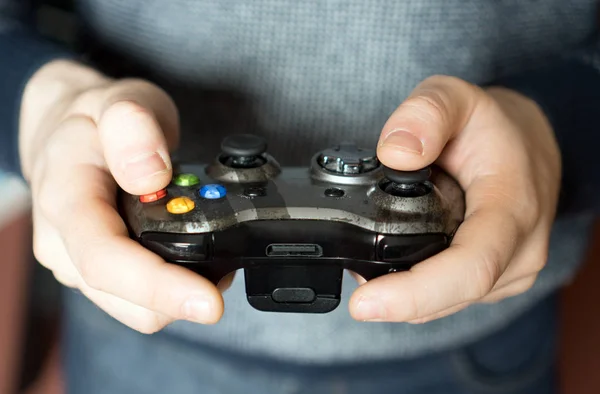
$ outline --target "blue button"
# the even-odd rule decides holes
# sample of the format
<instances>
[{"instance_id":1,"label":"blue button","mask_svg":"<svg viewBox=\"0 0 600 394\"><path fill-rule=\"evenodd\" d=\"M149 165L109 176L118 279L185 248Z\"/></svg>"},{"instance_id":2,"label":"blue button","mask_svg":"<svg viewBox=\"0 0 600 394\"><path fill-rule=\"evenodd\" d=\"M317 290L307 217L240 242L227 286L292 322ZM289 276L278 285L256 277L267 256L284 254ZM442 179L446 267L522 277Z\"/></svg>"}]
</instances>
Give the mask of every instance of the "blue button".
<instances>
[{"instance_id":1,"label":"blue button","mask_svg":"<svg viewBox=\"0 0 600 394\"><path fill-rule=\"evenodd\" d=\"M200 189L199 193L201 197L208 199L217 199L225 197L226 193L226 189L222 185L216 184L208 184L210 185L205 185Z\"/></svg>"}]
</instances>

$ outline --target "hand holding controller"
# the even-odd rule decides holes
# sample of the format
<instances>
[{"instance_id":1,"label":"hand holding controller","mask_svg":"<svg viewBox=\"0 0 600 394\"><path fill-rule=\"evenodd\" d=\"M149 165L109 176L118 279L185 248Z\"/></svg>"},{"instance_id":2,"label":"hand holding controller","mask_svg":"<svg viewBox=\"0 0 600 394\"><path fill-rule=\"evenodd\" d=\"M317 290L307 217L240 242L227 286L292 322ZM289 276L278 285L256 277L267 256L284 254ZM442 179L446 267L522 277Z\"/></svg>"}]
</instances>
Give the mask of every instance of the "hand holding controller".
<instances>
[{"instance_id":1,"label":"hand holding controller","mask_svg":"<svg viewBox=\"0 0 600 394\"><path fill-rule=\"evenodd\" d=\"M211 164L179 166L170 185L164 190L140 197L122 193L120 202L123 216L134 239L169 262L184 266L217 284L226 274L244 268L248 302L255 308L264 311L325 313L339 306L343 269L351 270L368 280L393 272L405 270L446 248L463 217L465 207L463 193L454 180L436 167L413 172L401 172L382 166L373 151L358 148L352 144L344 144L321 151L312 158L309 168L281 168L275 159L267 153L267 142L254 135L234 135L223 140L221 153Z\"/></svg>"}]
</instances>

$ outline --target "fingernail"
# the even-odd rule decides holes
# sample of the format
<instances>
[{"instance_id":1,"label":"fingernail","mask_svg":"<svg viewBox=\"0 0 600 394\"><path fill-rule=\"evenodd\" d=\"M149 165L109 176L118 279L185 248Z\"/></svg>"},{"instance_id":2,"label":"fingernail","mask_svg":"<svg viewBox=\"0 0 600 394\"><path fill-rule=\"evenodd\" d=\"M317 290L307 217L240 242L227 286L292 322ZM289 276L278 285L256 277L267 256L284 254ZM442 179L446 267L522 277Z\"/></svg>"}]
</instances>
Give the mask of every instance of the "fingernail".
<instances>
[{"instance_id":1,"label":"fingernail","mask_svg":"<svg viewBox=\"0 0 600 394\"><path fill-rule=\"evenodd\" d=\"M361 297L358 302L356 308L355 316L357 320L368 321L380 321L384 320L386 315L385 310L383 303L379 299L370 297Z\"/></svg>"},{"instance_id":2,"label":"fingernail","mask_svg":"<svg viewBox=\"0 0 600 394\"><path fill-rule=\"evenodd\" d=\"M212 310L211 302L207 298L203 297L192 297L185 302L183 306L183 312L186 320L192 321L194 322L203 324L211 320Z\"/></svg>"},{"instance_id":3,"label":"fingernail","mask_svg":"<svg viewBox=\"0 0 600 394\"><path fill-rule=\"evenodd\" d=\"M404 130L394 130L385 137L381 144L383 146L387 146L402 150L407 152L421 155L423 152L423 145L420 139L411 133Z\"/></svg>"},{"instance_id":4,"label":"fingernail","mask_svg":"<svg viewBox=\"0 0 600 394\"><path fill-rule=\"evenodd\" d=\"M129 160L125 166L125 174L128 179L132 181L138 181L165 172L168 168L166 161L161 156L157 151L152 153L139 155Z\"/></svg>"}]
</instances>

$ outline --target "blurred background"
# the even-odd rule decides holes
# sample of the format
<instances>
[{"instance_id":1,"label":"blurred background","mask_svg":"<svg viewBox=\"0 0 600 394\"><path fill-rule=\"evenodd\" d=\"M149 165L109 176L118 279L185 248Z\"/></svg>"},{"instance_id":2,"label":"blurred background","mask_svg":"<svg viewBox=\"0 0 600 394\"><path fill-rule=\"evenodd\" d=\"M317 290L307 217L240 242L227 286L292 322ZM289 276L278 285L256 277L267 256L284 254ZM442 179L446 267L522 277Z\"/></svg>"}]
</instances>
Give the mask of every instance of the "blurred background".
<instances>
[{"instance_id":1,"label":"blurred background","mask_svg":"<svg viewBox=\"0 0 600 394\"><path fill-rule=\"evenodd\" d=\"M35 262L32 251L31 238L30 200L27 187L20 179L0 172L0 370L0 394L6 394L31 392L35 393L62 393L59 373L51 373L47 375L52 379L44 381L39 390L32 385L42 376L41 372L45 366L58 367L56 363L60 314L60 287L50 272Z\"/></svg>"},{"instance_id":2,"label":"blurred background","mask_svg":"<svg viewBox=\"0 0 600 394\"><path fill-rule=\"evenodd\" d=\"M60 366L60 345L61 289L50 272L36 263L32 252L31 239L30 199L27 187L19 178L0 172L0 394L22 393L27 394L63 394ZM562 325L560 359L561 394L600 394L600 307L600 224L597 229L594 243L583 269L575 281L563 291ZM55 0L36 16L45 33L64 43L72 43L74 27L69 12L71 5L69 0Z\"/></svg>"}]
</instances>

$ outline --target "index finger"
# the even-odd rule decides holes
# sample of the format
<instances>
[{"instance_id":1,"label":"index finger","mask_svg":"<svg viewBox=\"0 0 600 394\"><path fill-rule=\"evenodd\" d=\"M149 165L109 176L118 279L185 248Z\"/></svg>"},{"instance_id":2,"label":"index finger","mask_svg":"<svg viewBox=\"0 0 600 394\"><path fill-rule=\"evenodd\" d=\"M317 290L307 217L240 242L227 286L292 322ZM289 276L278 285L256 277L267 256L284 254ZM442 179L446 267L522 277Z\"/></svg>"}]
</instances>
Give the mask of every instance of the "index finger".
<instances>
[{"instance_id":1,"label":"index finger","mask_svg":"<svg viewBox=\"0 0 600 394\"><path fill-rule=\"evenodd\" d=\"M46 214L59 231L73 263L89 287L115 296L145 308L179 319L192 320L203 323L213 323L219 320L223 311L223 301L219 290L208 280L182 267L170 264L129 238L126 227L115 206L116 184L108 170L89 160L95 156L92 147L100 146L92 142L97 138L95 125L90 119L81 118L68 121L58 133L61 140L53 143L63 147L64 152L59 159L47 160L48 169L44 180L46 197L53 194L60 197L53 201L55 205L45 207Z\"/></svg>"}]
</instances>

